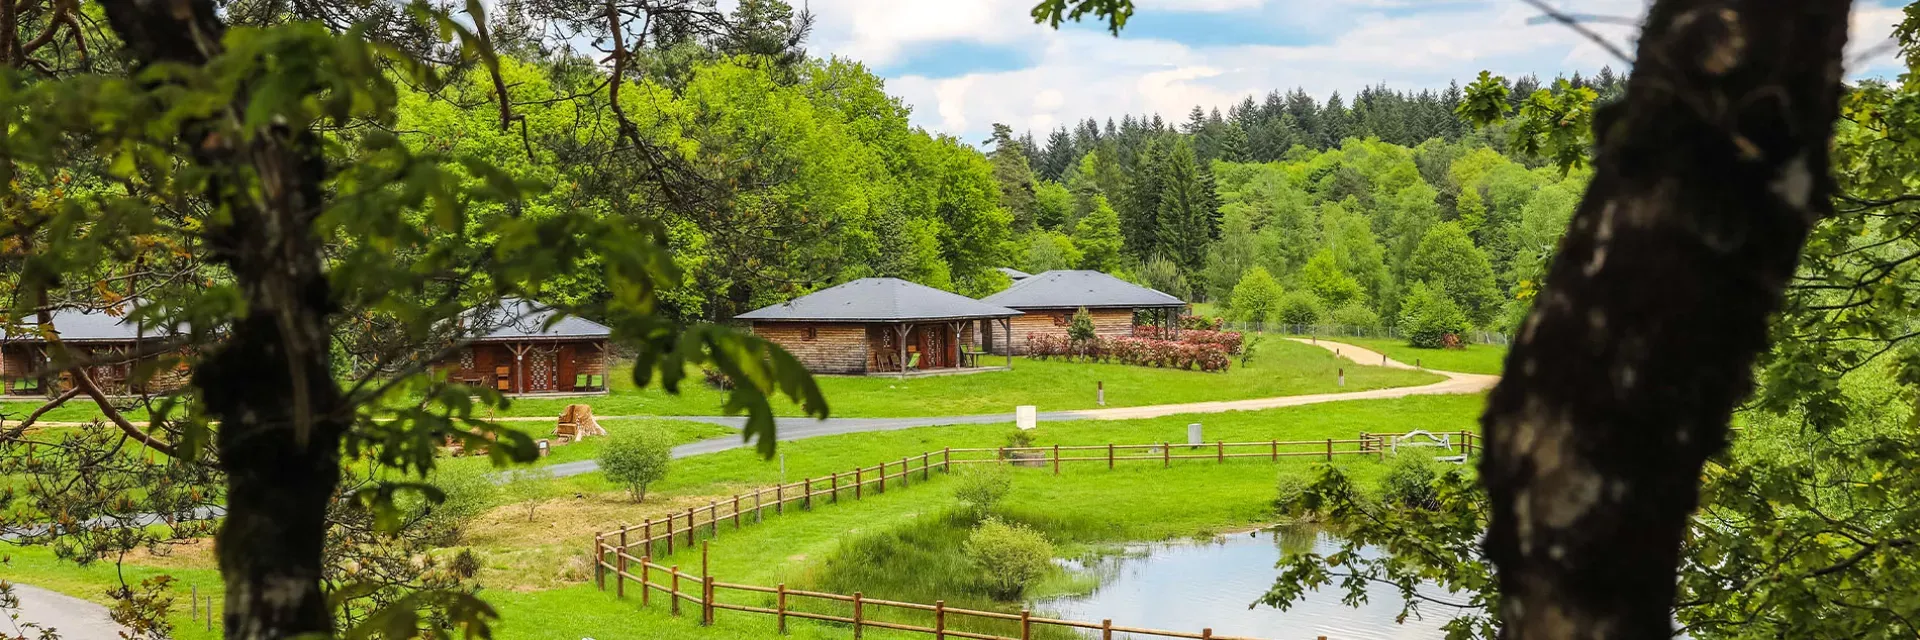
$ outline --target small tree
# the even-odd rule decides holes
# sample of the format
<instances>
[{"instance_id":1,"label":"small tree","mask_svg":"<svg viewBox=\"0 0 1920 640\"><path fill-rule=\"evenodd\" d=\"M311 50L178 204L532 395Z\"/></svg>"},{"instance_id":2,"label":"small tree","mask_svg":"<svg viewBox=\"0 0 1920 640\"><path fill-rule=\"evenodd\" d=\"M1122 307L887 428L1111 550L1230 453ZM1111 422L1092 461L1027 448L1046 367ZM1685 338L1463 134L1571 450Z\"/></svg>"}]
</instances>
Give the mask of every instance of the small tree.
<instances>
[{"instance_id":1,"label":"small tree","mask_svg":"<svg viewBox=\"0 0 1920 640\"><path fill-rule=\"evenodd\" d=\"M1096 338L1095 328L1089 313L1086 308L1082 307L1075 312L1068 330L1070 340L1078 347L1083 347Z\"/></svg>"},{"instance_id":2,"label":"small tree","mask_svg":"<svg viewBox=\"0 0 1920 640\"><path fill-rule=\"evenodd\" d=\"M510 471L506 474L503 487L510 499L526 510L528 522L533 522L537 508L546 496L546 486L553 476L550 470L545 468L522 468Z\"/></svg>"},{"instance_id":3,"label":"small tree","mask_svg":"<svg viewBox=\"0 0 1920 640\"><path fill-rule=\"evenodd\" d=\"M1379 315L1364 304L1357 302L1351 302L1330 312L1329 319L1333 324L1370 330L1378 327L1380 323Z\"/></svg>"},{"instance_id":4,"label":"small tree","mask_svg":"<svg viewBox=\"0 0 1920 640\"><path fill-rule=\"evenodd\" d=\"M635 502L644 502L648 485L660 481L667 474L671 461L671 443L659 433L651 429L621 432L610 439L598 458L600 466L610 480L626 487Z\"/></svg>"},{"instance_id":5,"label":"small tree","mask_svg":"<svg viewBox=\"0 0 1920 640\"><path fill-rule=\"evenodd\" d=\"M1279 284L1264 267L1256 266L1247 271L1234 288L1230 300L1230 316L1244 322L1263 322L1269 320L1278 309L1283 292Z\"/></svg>"},{"instance_id":6,"label":"small tree","mask_svg":"<svg viewBox=\"0 0 1920 640\"><path fill-rule=\"evenodd\" d=\"M1426 348L1440 348L1447 345L1447 336L1464 332L1470 325L1465 313L1443 292L1422 282L1416 282L1402 304L1399 326L1411 346Z\"/></svg>"},{"instance_id":7,"label":"small tree","mask_svg":"<svg viewBox=\"0 0 1920 640\"><path fill-rule=\"evenodd\" d=\"M954 491L955 497L967 505L977 514L985 514L1011 491L1012 476L1007 467L1001 464L987 464L985 465L971 465L958 474L958 481Z\"/></svg>"},{"instance_id":8,"label":"small tree","mask_svg":"<svg viewBox=\"0 0 1920 640\"><path fill-rule=\"evenodd\" d=\"M984 574L984 581L990 594L997 598L1009 600L1019 598L1028 585L1051 566L1053 547L1041 534L1024 525L1007 523L995 518L989 517L973 530L962 546L963 551Z\"/></svg>"},{"instance_id":9,"label":"small tree","mask_svg":"<svg viewBox=\"0 0 1920 640\"><path fill-rule=\"evenodd\" d=\"M1324 306L1318 296L1310 291L1299 290L1288 292L1283 295L1279 303L1278 315L1281 322L1290 325L1313 325L1318 323L1325 314Z\"/></svg>"}]
</instances>

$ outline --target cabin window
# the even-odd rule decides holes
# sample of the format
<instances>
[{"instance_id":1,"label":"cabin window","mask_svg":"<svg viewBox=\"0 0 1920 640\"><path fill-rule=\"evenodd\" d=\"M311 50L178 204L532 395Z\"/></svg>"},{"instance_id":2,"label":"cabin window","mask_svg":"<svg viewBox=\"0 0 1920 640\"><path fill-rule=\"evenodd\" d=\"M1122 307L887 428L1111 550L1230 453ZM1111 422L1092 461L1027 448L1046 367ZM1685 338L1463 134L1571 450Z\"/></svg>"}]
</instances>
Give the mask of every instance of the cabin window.
<instances>
[{"instance_id":1,"label":"cabin window","mask_svg":"<svg viewBox=\"0 0 1920 640\"><path fill-rule=\"evenodd\" d=\"M806 341L811 341L817 339L817 328L813 327L806 327L802 329L802 339Z\"/></svg>"},{"instance_id":2,"label":"cabin window","mask_svg":"<svg viewBox=\"0 0 1920 640\"><path fill-rule=\"evenodd\" d=\"M1070 326L1072 322L1073 313L1057 312L1052 315L1053 324L1056 326Z\"/></svg>"}]
</instances>

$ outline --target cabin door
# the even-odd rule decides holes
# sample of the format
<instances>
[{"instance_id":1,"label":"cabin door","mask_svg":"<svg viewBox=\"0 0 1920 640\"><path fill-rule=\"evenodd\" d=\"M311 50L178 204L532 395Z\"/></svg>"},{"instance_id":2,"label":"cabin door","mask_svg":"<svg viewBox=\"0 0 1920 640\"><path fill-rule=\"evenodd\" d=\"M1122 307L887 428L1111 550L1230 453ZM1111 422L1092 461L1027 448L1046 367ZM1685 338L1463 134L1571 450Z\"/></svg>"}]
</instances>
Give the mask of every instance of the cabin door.
<instances>
[{"instance_id":1,"label":"cabin door","mask_svg":"<svg viewBox=\"0 0 1920 640\"><path fill-rule=\"evenodd\" d=\"M527 354L527 388L523 391L532 393L557 391L558 374L558 348L546 345L539 345L531 348Z\"/></svg>"}]
</instances>

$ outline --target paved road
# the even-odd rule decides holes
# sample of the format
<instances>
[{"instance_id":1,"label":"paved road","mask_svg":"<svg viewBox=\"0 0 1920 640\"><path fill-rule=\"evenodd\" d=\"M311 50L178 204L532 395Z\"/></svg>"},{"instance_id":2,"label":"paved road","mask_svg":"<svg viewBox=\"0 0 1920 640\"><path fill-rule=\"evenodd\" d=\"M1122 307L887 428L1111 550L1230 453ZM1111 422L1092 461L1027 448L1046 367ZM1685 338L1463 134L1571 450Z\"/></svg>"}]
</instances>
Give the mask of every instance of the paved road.
<instances>
[{"instance_id":1,"label":"paved road","mask_svg":"<svg viewBox=\"0 0 1920 640\"><path fill-rule=\"evenodd\" d=\"M1447 377L1444 381L1422 386L1226 401L1219 401L1083 410L1040 412L1038 418L1041 422L1140 419L1175 415L1255 410L1349 400L1397 398L1418 395L1462 394L1479 393L1491 388L1498 380L1497 376L1428 370ZM776 418L778 441L788 441L822 436L950 425L1012 423L1015 415L1010 412L1001 414L900 418L831 418L824 420L797 418ZM1412 370L1418 367L1387 358L1381 354L1358 346L1322 340L1291 338L1296 341L1325 348L1359 364ZM738 437L719 437L678 446L672 451L675 459L747 447ZM597 461L586 460L547 466L556 477L580 475L598 470ZM704 422L739 429L744 425L745 417L677 416L670 419Z\"/></svg>"},{"instance_id":2,"label":"paved road","mask_svg":"<svg viewBox=\"0 0 1920 640\"><path fill-rule=\"evenodd\" d=\"M62 594L19 583L11 583L14 594L20 599L20 623L36 623L42 627L54 629L63 640L119 640L123 628L111 620L104 606ZM0 616L0 636L18 635L22 631L15 628L14 622ZM27 637L39 637L34 632Z\"/></svg>"}]
</instances>

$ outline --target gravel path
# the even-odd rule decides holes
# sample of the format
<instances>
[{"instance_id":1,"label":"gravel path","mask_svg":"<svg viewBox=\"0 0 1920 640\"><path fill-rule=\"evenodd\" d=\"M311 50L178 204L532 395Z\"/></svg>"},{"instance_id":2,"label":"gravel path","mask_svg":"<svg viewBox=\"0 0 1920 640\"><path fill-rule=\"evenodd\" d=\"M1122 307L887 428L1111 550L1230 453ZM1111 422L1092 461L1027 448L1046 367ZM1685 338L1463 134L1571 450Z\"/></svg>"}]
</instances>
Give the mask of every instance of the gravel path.
<instances>
[{"instance_id":1,"label":"gravel path","mask_svg":"<svg viewBox=\"0 0 1920 640\"><path fill-rule=\"evenodd\" d=\"M62 640L119 640L122 627L111 620L106 607L92 602L16 582L11 584L13 592L19 599L20 607L18 624L36 623L43 629L54 629ZM0 616L0 636L12 636L20 633L21 629L15 629L15 622ZM27 637L38 637L36 632Z\"/></svg>"}]
</instances>

